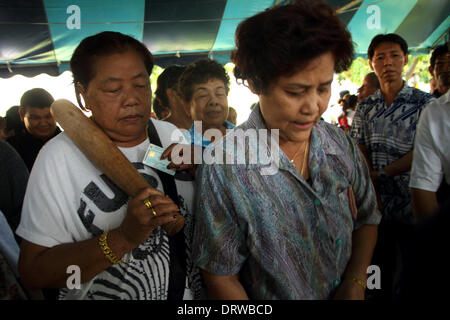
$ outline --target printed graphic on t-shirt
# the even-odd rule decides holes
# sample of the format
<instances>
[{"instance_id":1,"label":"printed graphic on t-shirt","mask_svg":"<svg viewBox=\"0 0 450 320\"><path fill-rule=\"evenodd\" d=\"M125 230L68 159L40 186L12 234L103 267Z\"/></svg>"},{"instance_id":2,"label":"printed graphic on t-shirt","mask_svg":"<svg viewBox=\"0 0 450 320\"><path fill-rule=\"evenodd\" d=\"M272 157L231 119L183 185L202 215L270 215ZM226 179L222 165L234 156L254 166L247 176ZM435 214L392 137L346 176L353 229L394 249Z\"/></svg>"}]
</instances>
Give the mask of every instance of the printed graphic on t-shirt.
<instances>
[{"instance_id":1,"label":"printed graphic on t-shirt","mask_svg":"<svg viewBox=\"0 0 450 320\"><path fill-rule=\"evenodd\" d=\"M147 300L160 299L166 299L169 279L169 243L167 235L161 228L157 228L144 243L140 245L131 252L130 258L110 267L96 277L91 286L86 296L87 299L143 299ZM92 181L84 188L83 193L84 198L80 199L78 214L85 228L94 236L98 236L105 231L96 224L96 214L88 208L95 208L103 214L115 212L127 204L129 197L103 173L100 177L109 190ZM159 188L158 179L142 171L145 166L141 163L133 163L134 167L139 170L142 175L153 188ZM61 290L61 294L63 297L67 290ZM112 194L114 196L106 196Z\"/></svg>"}]
</instances>

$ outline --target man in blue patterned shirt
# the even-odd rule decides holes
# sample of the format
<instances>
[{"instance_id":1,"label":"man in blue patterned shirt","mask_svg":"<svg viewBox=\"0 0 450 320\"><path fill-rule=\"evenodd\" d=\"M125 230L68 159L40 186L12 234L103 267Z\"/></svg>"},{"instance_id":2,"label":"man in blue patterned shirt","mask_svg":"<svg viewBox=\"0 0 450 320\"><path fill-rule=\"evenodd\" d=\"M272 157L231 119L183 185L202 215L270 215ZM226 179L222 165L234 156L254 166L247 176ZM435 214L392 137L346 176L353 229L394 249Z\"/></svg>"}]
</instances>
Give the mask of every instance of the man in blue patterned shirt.
<instances>
[{"instance_id":1,"label":"man in blue patterned shirt","mask_svg":"<svg viewBox=\"0 0 450 320\"><path fill-rule=\"evenodd\" d=\"M408 86L402 78L402 71L408 60L408 47L406 41L396 34L380 34L373 38L368 50L369 65L379 79L381 88L360 103L355 114L350 134L354 139L365 156L371 173L372 180L377 191L379 205L382 212L383 219L380 225L377 246L375 250L373 263L380 266L382 274L382 284L383 296L390 299L392 291L391 286L394 281L390 276L394 271L394 262L396 253L392 251L398 245L402 248L409 234L413 220L410 195L408 186L409 180L409 173L412 161L412 152L416 126L422 109L433 99L432 95Z\"/></svg>"}]
</instances>

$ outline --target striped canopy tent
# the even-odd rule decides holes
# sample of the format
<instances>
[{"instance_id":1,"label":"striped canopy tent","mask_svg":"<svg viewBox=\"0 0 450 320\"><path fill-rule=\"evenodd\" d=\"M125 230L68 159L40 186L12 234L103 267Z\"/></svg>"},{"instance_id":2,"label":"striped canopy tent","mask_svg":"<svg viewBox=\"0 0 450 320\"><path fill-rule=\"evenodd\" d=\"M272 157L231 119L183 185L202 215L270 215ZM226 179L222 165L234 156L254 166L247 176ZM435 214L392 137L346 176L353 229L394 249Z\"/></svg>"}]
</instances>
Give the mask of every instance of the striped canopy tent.
<instances>
[{"instance_id":1,"label":"striped canopy tent","mask_svg":"<svg viewBox=\"0 0 450 320\"><path fill-rule=\"evenodd\" d=\"M69 61L74 50L83 38L106 30L117 31L128 34L145 43L154 55L156 64L163 67L173 64L186 64L204 57L213 58L224 64L230 60L230 53L234 48L234 33L239 21L275 5L281 5L286 1L280 0L69 0L0 0L0 77L7 78L17 74L32 76L42 73L47 73L55 76L69 69ZM429 52L432 48L446 40L450 24L450 0L325 0L334 8L351 33L356 46L357 54L364 56L371 39L377 34L394 32L405 38L409 45L411 53Z\"/></svg>"}]
</instances>

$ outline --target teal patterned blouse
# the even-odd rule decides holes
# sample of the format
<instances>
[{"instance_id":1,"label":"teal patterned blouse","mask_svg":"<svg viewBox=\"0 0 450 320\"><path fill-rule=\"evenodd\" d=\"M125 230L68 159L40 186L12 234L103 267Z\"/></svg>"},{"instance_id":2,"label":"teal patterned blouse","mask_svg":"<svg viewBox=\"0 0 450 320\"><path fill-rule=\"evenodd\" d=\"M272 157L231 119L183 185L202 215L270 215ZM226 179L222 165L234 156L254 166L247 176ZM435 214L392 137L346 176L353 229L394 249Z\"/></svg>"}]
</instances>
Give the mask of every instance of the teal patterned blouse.
<instances>
[{"instance_id":1,"label":"teal patterned blouse","mask_svg":"<svg viewBox=\"0 0 450 320\"><path fill-rule=\"evenodd\" d=\"M378 225L381 217L377 209L375 192L366 165L353 140L340 129L321 121L312 130L310 141L309 163L311 182L307 182L278 146L279 159L276 174L261 174L261 164L203 164L197 171L197 191L193 253L198 267L216 275L233 275L240 272L240 279L250 299L329 299L339 284L352 253L352 232L364 224ZM224 140L233 138L238 129L266 129L259 107L255 107L248 120L226 136ZM354 193L358 211L352 214L350 209L347 190L351 187ZM251 146L245 149L246 157L251 151ZM213 148L218 142L210 145L206 150ZM235 157L242 156L234 152Z\"/></svg>"}]
</instances>

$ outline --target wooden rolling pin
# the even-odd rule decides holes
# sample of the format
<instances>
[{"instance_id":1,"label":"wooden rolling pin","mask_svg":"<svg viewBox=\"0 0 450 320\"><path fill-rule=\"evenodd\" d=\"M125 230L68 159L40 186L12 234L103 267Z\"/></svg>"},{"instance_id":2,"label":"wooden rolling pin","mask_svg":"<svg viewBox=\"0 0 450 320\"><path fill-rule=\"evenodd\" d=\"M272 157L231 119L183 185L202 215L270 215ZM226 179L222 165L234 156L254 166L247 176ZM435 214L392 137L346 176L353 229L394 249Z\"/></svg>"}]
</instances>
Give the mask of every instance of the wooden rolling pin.
<instances>
[{"instance_id":1,"label":"wooden rolling pin","mask_svg":"<svg viewBox=\"0 0 450 320\"><path fill-rule=\"evenodd\" d=\"M151 187L126 157L122 153L112 141L96 123L85 116L81 110L68 100L62 99L58 99L51 106L51 112L57 122L61 125L65 132L69 137L87 157L94 164L103 172L122 190L131 197L135 197L142 189ZM179 213L177 219L161 226L169 235L173 235L181 230L184 224L185 220Z\"/></svg>"}]
</instances>

